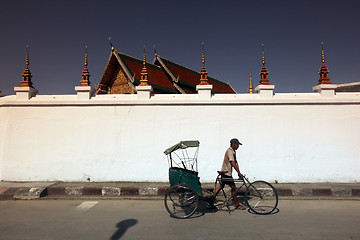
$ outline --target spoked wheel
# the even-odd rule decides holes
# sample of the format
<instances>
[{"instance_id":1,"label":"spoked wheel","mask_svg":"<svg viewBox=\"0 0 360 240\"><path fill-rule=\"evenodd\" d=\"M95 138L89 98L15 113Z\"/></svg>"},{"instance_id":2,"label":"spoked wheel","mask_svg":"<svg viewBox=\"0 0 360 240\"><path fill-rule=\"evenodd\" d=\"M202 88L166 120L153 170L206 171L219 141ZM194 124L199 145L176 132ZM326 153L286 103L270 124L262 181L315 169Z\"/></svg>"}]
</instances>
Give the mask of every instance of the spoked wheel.
<instances>
[{"instance_id":1,"label":"spoked wheel","mask_svg":"<svg viewBox=\"0 0 360 240\"><path fill-rule=\"evenodd\" d=\"M184 184L178 184L172 186L166 191L165 196L164 203L165 201L165 206L170 215L175 218L187 218L193 215L197 209L199 204L199 197L197 193L193 188L188 185Z\"/></svg>"},{"instance_id":2,"label":"spoked wheel","mask_svg":"<svg viewBox=\"0 0 360 240\"><path fill-rule=\"evenodd\" d=\"M270 184L264 181L256 181L252 183L251 183L246 193L247 200L248 206L252 211L258 214L264 215L272 213L276 208L278 203L278 197L276 189Z\"/></svg>"}]
</instances>

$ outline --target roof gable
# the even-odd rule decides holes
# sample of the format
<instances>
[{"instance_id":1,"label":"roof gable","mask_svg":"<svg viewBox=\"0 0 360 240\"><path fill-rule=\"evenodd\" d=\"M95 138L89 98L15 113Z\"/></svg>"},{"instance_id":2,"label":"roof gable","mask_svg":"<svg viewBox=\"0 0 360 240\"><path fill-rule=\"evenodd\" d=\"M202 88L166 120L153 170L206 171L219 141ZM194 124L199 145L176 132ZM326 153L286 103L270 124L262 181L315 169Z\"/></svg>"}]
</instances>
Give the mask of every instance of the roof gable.
<instances>
[{"instance_id":1,"label":"roof gable","mask_svg":"<svg viewBox=\"0 0 360 240\"><path fill-rule=\"evenodd\" d=\"M123 69L128 79L130 85L134 87L140 83L141 71L143 67L143 62L138 59L124 54L117 51L112 51L105 69L99 84L99 89L104 88L103 86L111 86L113 77L119 67ZM146 67L148 72L149 82L148 82L153 88L154 93L178 93L171 81L162 70L160 67L150 63L146 63ZM105 93L105 91L101 91L101 93Z\"/></svg>"},{"instance_id":2,"label":"roof gable","mask_svg":"<svg viewBox=\"0 0 360 240\"><path fill-rule=\"evenodd\" d=\"M167 89L171 91L172 92L176 93L175 87L173 85L169 79L165 74L160 67L150 63L146 63L145 65L147 69L148 75L148 83L154 87L152 88L157 88L162 87L163 89ZM127 68L134 78L134 82L136 86L140 83L140 79L141 71L143 67L143 61L129 56L118 52L119 57L120 57L126 66Z\"/></svg>"},{"instance_id":3,"label":"roof gable","mask_svg":"<svg viewBox=\"0 0 360 240\"><path fill-rule=\"evenodd\" d=\"M200 73L193 70L180 65L163 58L159 57L164 64L165 64L167 68L178 81L178 83L186 92L191 93L196 93L196 85L198 85L200 81ZM209 84L213 85L213 92L218 93L235 93L233 89L227 84L225 83L210 77L208 77L208 80Z\"/></svg>"},{"instance_id":4,"label":"roof gable","mask_svg":"<svg viewBox=\"0 0 360 240\"><path fill-rule=\"evenodd\" d=\"M148 74L148 84L152 86L154 93L197 93L196 87L200 82L200 73L180 65L156 55L154 62L154 64L146 62L145 64ZM135 91L135 86L140 85L140 78L143 65L143 61L119 52L115 50L112 50L104 72L98 86L98 93L106 94L108 88L112 86L114 80L114 76L119 70L120 67L123 71L130 87ZM213 85L213 92L216 93L236 93L235 92L230 85L210 77L208 77L209 84Z\"/></svg>"}]
</instances>

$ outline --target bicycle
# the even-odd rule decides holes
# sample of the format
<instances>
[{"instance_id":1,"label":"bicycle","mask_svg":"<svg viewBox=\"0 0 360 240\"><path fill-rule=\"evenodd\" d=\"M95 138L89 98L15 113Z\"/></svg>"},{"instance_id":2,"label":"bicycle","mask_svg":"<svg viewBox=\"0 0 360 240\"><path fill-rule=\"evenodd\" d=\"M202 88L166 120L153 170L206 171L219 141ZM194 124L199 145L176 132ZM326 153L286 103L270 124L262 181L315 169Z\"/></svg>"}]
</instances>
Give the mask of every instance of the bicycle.
<instances>
[{"instance_id":1,"label":"bicycle","mask_svg":"<svg viewBox=\"0 0 360 240\"><path fill-rule=\"evenodd\" d=\"M229 188L225 189L226 185L222 187L215 201L216 202L215 206L220 209L226 207L229 213L232 211L231 206L233 203L233 194L235 194L239 201L243 201L246 206L253 212L257 214L264 215L271 214L277 208L278 202L278 195L276 189L268 182L259 180L251 183L244 175L238 179L234 179L235 184L241 184L232 194ZM224 177L226 172L218 171L218 176L216 177L214 189L215 189L220 185L221 187L221 181L232 180L232 178L228 178Z\"/></svg>"}]
</instances>

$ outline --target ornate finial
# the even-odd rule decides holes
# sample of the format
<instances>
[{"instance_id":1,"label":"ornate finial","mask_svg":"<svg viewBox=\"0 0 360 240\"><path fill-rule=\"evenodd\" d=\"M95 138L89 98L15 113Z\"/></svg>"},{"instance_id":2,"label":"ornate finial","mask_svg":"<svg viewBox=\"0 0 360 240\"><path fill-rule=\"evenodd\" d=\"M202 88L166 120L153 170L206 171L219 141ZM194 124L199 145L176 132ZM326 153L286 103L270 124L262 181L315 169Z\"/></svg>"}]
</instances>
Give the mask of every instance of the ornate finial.
<instances>
[{"instance_id":1,"label":"ornate finial","mask_svg":"<svg viewBox=\"0 0 360 240\"><path fill-rule=\"evenodd\" d=\"M153 47L155 55L156 56L157 56L156 45L154 43Z\"/></svg>"},{"instance_id":2,"label":"ornate finial","mask_svg":"<svg viewBox=\"0 0 360 240\"><path fill-rule=\"evenodd\" d=\"M29 66L29 57L28 44L26 47L26 67L23 74L22 75L22 80L20 85L18 86L21 87L33 87L31 80L32 76L30 70L28 66Z\"/></svg>"},{"instance_id":3,"label":"ornate finial","mask_svg":"<svg viewBox=\"0 0 360 240\"><path fill-rule=\"evenodd\" d=\"M204 47L204 43L202 43L202 64L203 64L200 74L200 81L199 85L209 85L207 75L207 71L205 66L205 62Z\"/></svg>"},{"instance_id":4,"label":"ornate finial","mask_svg":"<svg viewBox=\"0 0 360 240\"><path fill-rule=\"evenodd\" d=\"M204 43L202 43L202 60L203 66L205 64L205 60L204 49Z\"/></svg>"},{"instance_id":5,"label":"ornate finial","mask_svg":"<svg viewBox=\"0 0 360 240\"><path fill-rule=\"evenodd\" d=\"M111 41L111 35L109 38L109 42L111 47L111 51L114 51L114 49L113 45Z\"/></svg>"},{"instance_id":6,"label":"ornate finial","mask_svg":"<svg viewBox=\"0 0 360 240\"><path fill-rule=\"evenodd\" d=\"M145 46L144 44L144 48L143 63L143 68L140 75L140 86L149 86L148 81L148 74L146 66L146 59Z\"/></svg>"},{"instance_id":7,"label":"ornate finial","mask_svg":"<svg viewBox=\"0 0 360 240\"><path fill-rule=\"evenodd\" d=\"M250 79L248 93L253 94L254 93L253 89L252 78L252 74L250 70Z\"/></svg>"},{"instance_id":8,"label":"ornate finial","mask_svg":"<svg viewBox=\"0 0 360 240\"><path fill-rule=\"evenodd\" d=\"M261 77L260 82L261 85L270 85L268 77L268 73L269 74L265 65L264 47L264 46L262 43L262 62L263 66L261 71L260 74Z\"/></svg>"},{"instance_id":9,"label":"ornate finial","mask_svg":"<svg viewBox=\"0 0 360 240\"><path fill-rule=\"evenodd\" d=\"M263 66L265 66L265 62L264 49L264 44L262 44L262 62Z\"/></svg>"},{"instance_id":10,"label":"ornate finial","mask_svg":"<svg viewBox=\"0 0 360 240\"><path fill-rule=\"evenodd\" d=\"M321 43L322 45L322 65L319 72L320 78L318 81L319 81L318 85L323 84L333 84L330 82L330 78L328 76L329 72L326 66L325 65L325 56L323 46L323 42Z\"/></svg>"},{"instance_id":11,"label":"ornate finial","mask_svg":"<svg viewBox=\"0 0 360 240\"><path fill-rule=\"evenodd\" d=\"M145 50L146 46L144 44L144 48L143 59L143 64L145 67L146 61L146 55Z\"/></svg>"},{"instance_id":12,"label":"ornate finial","mask_svg":"<svg viewBox=\"0 0 360 240\"><path fill-rule=\"evenodd\" d=\"M87 47L86 45L85 57L85 61L84 66L88 66L87 52Z\"/></svg>"},{"instance_id":13,"label":"ornate finial","mask_svg":"<svg viewBox=\"0 0 360 240\"><path fill-rule=\"evenodd\" d=\"M28 44L26 47L26 64L27 68L29 64L29 59L28 48Z\"/></svg>"},{"instance_id":14,"label":"ornate finial","mask_svg":"<svg viewBox=\"0 0 360 240\"><path fill-rule=\"evenodd\" d=\"M322 56L322 63L325 63L325 59L323 46L323 42L321 42Z\"/></svg>"},{"instance_id":15,"label":"ornate finial","mask_svg":"<svg viewBox=\"0 0 360 240\"><path fill-rule=\"evenodd\" d=\"M90 86L90 82L89 80L90 74L89 74L87 66L88 66L88 60L87 51L87 47L86 45L85 55L84 68L82 74L82 79L80 83L80 86Z\"/></svg>"}]
</instances>

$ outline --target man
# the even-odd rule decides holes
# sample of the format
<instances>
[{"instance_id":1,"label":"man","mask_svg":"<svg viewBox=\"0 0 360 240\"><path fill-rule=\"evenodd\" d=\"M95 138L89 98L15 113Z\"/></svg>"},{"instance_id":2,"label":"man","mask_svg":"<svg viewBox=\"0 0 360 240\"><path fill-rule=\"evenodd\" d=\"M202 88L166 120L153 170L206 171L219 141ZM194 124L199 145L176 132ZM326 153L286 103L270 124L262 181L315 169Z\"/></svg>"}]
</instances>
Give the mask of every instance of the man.
<instances>
[{"instance_id":1,"label":"man","mask_svg":"<svg viewBox=\"0 0 360 240\"><path fill-rule=\"evenodd\" d=\"M231 188L231 194L232 194L235 205L235 209L240 209L242 210L247 208L243 205L238 203L237 197L235 191L236 193L236 187L234 181L232 177L232 170L235 169L235 170L238 174L239 178L243 177L243 176L240 172L238 163L236 159L236 151L239 147L239 145L242 145L239 141L238 139L234 138L230 140L230 147L226 150L223 163L222 166L221 171L226 173L221 175L221 179L220 184L217 188L214 193L214 197L216 197L219 192L225 185L226 184L230 186Z\"/></svg>"}]
</instances>

